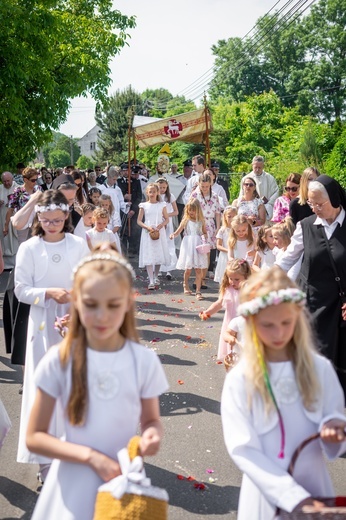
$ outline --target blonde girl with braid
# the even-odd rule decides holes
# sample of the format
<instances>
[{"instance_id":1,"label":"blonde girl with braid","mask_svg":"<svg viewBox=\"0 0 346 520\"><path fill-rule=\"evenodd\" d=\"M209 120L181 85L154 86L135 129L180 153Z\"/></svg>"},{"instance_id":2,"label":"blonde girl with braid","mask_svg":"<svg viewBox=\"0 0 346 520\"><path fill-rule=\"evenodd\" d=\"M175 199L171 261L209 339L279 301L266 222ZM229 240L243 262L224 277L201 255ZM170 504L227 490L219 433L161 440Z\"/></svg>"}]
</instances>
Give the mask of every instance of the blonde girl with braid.
<instances>
[{"instance_id":1,"label":"blonde girl with braid","mask_svg":"<svg viewBox=\"0 0 346 520\"><path fill-rule=\"evenodd\" d=\"M239 363L226 375L221 402L221 412L225 443L230 456L243 473L238 512L238 520L267 520L274 517L277 507L290 513L308 505L315 511L323 507L323 497L332 497L334 493L325 460L324 455L331 459L346 451L344 403L343 391L330 361L317 353L305 305L305 295L287 276L279 267L273 267L252 275L240 291L240 304L237 312L246 319L242 355ZM308 437L319 432L321 436L301 451L292 476L288 471L289 463L296 448ZM321 497L317 502L314 496Z\"/></svg>"},{"instance_id":2,"label":"blonde girl with braid","mask_svg":"<svg viewBox=\"0 0 346 520\"><path fill-rule=\"evenodd\" d=\"M108 246L103 245L80 262L75 269L71 300L71 316L67 334L61 343L51 348L37 369L36 376L37 393L30 417L26 440L29 450L54 459L31 519L60 520L64 518L92 520L98 486L121 474L117 454L136 433L139 425L141 430L140 450L143 456L153 455L158 452L162 435L158 396L167 389L167 381L160 362L156 354L138 343L134 312L133 270L124 258ZM56 403L63 407L65 433L64 440L49 435L48 427Z\"/></svg>"}]
</instances>

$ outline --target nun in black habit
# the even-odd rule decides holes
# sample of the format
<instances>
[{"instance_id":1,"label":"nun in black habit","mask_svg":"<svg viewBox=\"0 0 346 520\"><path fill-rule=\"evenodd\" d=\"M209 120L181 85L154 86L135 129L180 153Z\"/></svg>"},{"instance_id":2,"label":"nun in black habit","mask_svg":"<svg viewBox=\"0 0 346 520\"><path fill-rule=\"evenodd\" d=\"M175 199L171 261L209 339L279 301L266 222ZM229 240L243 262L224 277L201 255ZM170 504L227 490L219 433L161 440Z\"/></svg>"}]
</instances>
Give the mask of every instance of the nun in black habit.
<instances>
[{"instance_id":1,"label":"nun in black habit","mask_svg":"<svg viewBox=\"0 0 346 520\"><path fill-rule=\"evenodd\" d=\"M326 175L322 175L308 185L308 202L314 213L297 224L291 243L282 257L277 263L280 267L286 271L303 255L301 269L297 282L307 294L307 305L312 316L321 353L331 360L336 369L346 397L346 212L346 199L345 192L336 180Z\"/></svg>"}]
</instances>

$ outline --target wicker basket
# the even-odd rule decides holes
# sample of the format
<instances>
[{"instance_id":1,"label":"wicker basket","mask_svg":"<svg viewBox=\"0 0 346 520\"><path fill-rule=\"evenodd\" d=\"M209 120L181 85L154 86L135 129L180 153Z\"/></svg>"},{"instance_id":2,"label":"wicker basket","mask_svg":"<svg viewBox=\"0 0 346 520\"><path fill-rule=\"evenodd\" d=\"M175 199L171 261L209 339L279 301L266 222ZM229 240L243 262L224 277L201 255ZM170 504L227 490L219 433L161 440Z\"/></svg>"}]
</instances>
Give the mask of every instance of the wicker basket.
<instances>
[{"instance_id":1,"label":"wicker basket","mask_svg":"<svg viewBox=\"0 0 346 520\"><path fill-rule=\"evenodd\" d=\"M344 497L338 497L322 498L314 497L315 500L323 502L326 506L318 512L312 512L312 506L305 506L299 511L289 513L283 510L277 509L276 516L279 516L281 520L346 520L346 496ZM294 467L298 457L302 450L311 442L319 438L320 434L318 433L309 437L304 441L300 445L293 454L288 470L289 475L293 475Z\"/></svg>"},{"instance_id":2,"label":"wicker basket","mask_svg":"<svg viewBox=\"0 0 346 520\"><path fill-rule=\"evenodd\" d=\"M154 229L150 231L149 230L149 235L151 239L155 241L159 239L160 237L160 231L158 229Z\"/></svg>"},{"instance_id":3,"label":"wicker basket","mask_svg":"<svg viewBox=\"0 0 346 520\"><path fill-rule=\"evenodd\" d=\"M127 450L121 450L118 455L123 474L100 487L97 495L93 520L166 520L168 512L168 496L165 490L150 485L150 480L145 477L144 469L138 470L138 464L141 464L143 469L143 461L139 454L139 441L140 437L133 437L130 441ZM138 463L136 468L129 466L125 472L125 462L127 456L128 462ZM116 492L115 489L119 483L125 492Z\"/></svg>"},{"instance_id":4,"label":"wicker basket","mask_svg":"<svg viewBox=\"0 0 346 520\"><path fill-rule=\"evenodd\" d=\"M225 357L224 360L224 364L226 371L227 372L228 372L238 363L239 359L239 355L232 349L231 350Z\"/></svg>"}]
</instances>

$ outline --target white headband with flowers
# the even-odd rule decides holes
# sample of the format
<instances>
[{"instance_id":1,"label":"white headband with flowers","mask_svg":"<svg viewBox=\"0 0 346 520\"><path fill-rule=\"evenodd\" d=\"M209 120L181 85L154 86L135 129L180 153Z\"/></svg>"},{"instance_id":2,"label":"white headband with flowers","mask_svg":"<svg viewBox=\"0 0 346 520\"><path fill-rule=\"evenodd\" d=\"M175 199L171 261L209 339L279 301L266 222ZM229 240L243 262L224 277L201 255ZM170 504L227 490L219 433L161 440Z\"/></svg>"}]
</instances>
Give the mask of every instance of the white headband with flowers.
<instances>
[{"instance_id":1,"label":"white headband with flowers","mask_svg":"<svg viewBox=\"0 0 346 520\"><path fill-rule=\"evenodd\" d=\"M69 211L69 206L68 204L60 203L58 204L52 203L46 206L35 205L35 209L34 207L36 213L40 213L49 211L60 210L67 212Z\"/></svg>"},{"instance_id":2,"label":"white headband with flowers","mask_svg":"<svg viewBox=\"0 0 346 520\"><path fill-rule=\"evenodd\" d=\"M272 291L262 296L257 297L249 301L243 303L238 306L238 314L244 317L257 314L260 311L269 306L276 305L283 303L294 303L304 305L306 298L306 294L300 290L296 288L289 288L276 291Z\"/></svg>"},{"instance_id":3,"label":"white headband with flowers","mask_svg":"<svg viewBox=\"0 0 346 520\"><path fill-rule=\"evenodd\" d=\"M76 266L73 271L73 276L75 276L81 267L88 263L95 261L110 261L115 263L123 267L128 271L134 281L136 277L135 273L131 265L125 259L120 256L116 256L112 254L106 253L94 253L94 254L84 257Z\"/></svg>"}]
</instances>

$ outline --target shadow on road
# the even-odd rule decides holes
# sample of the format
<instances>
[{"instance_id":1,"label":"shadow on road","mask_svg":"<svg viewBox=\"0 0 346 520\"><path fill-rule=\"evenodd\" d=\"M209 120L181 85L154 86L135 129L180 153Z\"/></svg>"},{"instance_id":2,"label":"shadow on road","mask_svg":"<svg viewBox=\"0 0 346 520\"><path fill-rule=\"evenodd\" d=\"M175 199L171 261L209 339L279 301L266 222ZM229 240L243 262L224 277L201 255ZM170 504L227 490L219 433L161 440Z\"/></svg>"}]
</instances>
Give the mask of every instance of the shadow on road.
<instances>
[{"instance_id":1,"label":"shadow on road","mask_svg":"<svg viewBox=\"0 0 346 520\"><path fill-rule=\"evenodd\" d=\"M37 493L31 490L19 483L5 477L0 476L0 487L2 495L15 507L23 511L23 516L19 517L0 517L4 520L14 520L19 518L22 520L28 520L31 518L34 507L38 496Z\"/></svg>"},{"instance_id":2,"label":"shadow on road","mask_svg":"<svg viewBox=\"0 0 346 520\"><path fill-rule=\"evenodd\" d=\"M167 365L188 366L193 366L197 365L197 363L193 361L188 360L179 358L168 354L159 354L159 357L162 363L162 364Z\"/></svg>"},{"instance_id":3,"label":"shadow on road","mask_svg":"<svg viewBox=\"0 0 346 520\"><path fill-rule=\"evenodd\" d=\"M215 400L191 393L178 393L168 392L160 396L160 410L161 416L168 416L187 415L199 413L206 411L220 416L220 402Z\"/></svg>"},{"instance_id":4,"label":"shadow on road","mask_svg":"<svg viewBox=\"0 0 346 520\"><path fill-rule=\"evenodd\" d=\"M194 487L195 481L179 480L176 474L161 468L146 463L145 468L147 476L151 478L152 484L166 489L169 495L169 502L170 506L180 507L186 511L201 515L223 515L237 510L239 495L239 487L231 486L222 487L215 484L205 483L206 489L202 491Z\"/></svg>"}]
</instances>

